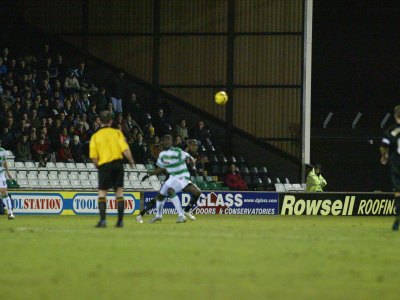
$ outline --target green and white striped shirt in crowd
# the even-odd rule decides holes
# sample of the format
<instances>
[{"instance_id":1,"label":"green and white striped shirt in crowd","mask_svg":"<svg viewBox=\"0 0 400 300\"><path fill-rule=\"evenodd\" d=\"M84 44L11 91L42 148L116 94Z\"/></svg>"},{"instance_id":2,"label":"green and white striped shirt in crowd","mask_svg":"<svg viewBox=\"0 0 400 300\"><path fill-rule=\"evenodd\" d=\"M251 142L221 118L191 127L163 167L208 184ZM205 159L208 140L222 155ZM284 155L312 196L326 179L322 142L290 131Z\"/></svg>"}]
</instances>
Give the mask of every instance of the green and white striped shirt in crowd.
<instances>
[{"instance_id":1,"label":"green and white striped shirt in crowd","mask_svg":"<svg viewBox=\"0 0 400 300\"><path fill-rule=\"evenodd\" d=\"M191 157L188 153L180 149L181 148L172 147L167 150L162 151L159 155L157 162L157 166L161 168L166 169L170 176L174 176L185 177L186 179L190 179L190 174L186 164L186 160Z\"/></svg>"},{"instance_id":2,"label":"green and white striped shirt in crowd","mask_svg":"<svg viewBox=\"0 0 400 300\"><path fill-rule=\"evenodd\" d=\"M5 175L5 170L3 165L5 160L6 160L7 153L6 150L0 147L0 177L4 177Z\"/></svg>"}]
</instances>

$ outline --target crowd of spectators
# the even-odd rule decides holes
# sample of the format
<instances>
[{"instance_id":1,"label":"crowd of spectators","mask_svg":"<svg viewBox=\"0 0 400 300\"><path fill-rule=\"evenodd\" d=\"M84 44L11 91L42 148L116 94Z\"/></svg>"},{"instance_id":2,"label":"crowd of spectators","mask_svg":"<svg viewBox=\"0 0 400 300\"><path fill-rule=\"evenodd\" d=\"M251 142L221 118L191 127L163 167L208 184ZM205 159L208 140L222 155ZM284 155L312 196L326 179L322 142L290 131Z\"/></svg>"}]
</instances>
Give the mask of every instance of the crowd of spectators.
<instances>
[{"instance_id":1,"label":"crowd of spectators","mask_svg":"<svg viewBox=\"0 0 400 300\"><path fill-rule=\"evenodd\" d=\"M192 128L188 128L187 120L183 119L174 122L171 118L170 108L164 104L152 106L137 97L135 92L125 84L123 70L114 77L108 79L104 87L96 87L87 72L84 60L76 65L67 65L61 53L53 51L49 45L44 45L39 51L17 58L8 47L2 48L0 55L0 110L1 144L3 148L13 151L16 161L36 161L43 165L48 161L73 162L88 162L88 143L92 134L100 128L99 111L109 110L114 117L113 126L123 131L137 163L155 162L162 148L160 137L166 134L172 134L176 140L174 145L190 152L197 158L198 168L202 173L207 159L197 153L197 145L212 145L210 131L201 120Z\"/></svg>"}]
</instances>

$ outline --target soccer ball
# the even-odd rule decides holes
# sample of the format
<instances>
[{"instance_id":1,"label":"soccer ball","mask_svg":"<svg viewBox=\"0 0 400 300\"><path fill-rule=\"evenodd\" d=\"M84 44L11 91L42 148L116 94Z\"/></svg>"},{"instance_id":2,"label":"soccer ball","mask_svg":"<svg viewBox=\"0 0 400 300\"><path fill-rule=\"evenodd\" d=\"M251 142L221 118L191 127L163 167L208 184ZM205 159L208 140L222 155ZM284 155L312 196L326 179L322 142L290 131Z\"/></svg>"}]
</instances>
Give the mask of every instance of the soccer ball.
<instances>
[{"instance_id":1,"label":"soccer ball","mask_svg":"<svg viewBox=\"0 0 400 300\"><path fill-rule=\"evenodd\" d=\"M227 103L228 99L228 95L224 91L220 91L215 94L215 103L219 105L225 105Z\"/></svg>"}]
</instances>

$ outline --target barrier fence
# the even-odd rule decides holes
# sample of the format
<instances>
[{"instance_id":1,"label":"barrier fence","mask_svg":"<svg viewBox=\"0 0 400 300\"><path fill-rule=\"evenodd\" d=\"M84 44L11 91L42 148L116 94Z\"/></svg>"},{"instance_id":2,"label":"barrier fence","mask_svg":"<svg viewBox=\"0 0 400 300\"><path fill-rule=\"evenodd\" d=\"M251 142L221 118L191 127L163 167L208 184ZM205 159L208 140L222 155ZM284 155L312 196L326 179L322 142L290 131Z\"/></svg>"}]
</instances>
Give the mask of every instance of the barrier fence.
<instances>
[{"instance_id":1,"label":"barrier fence","mask_svg":"<svg viewBox=\"0 0 400 300\"><path fill-rule=\"evenodd\" d=\"M201 196L194 211L195 214L221 214L244 215L318 215L349 216L385 216L394 214L394 200L392 193L289 193L266 192L204 191ZM41 215L45 214L68 215L89 215L98 213L97 198L97 192L79 191L11 191L10 194L12 198L15 214L24 214ZM130 215L135 214L155 196L157 192L124 192L126 214ZM117 214L115 194L110 193L107 199L108 214ZM191 195L187 193L177 193L184 207L189 203ZM168 200L164 207L164 214L172 214L176 213L172 203ZM148 213L155 213L154 209Z\"/></svg>"}]
</instances>

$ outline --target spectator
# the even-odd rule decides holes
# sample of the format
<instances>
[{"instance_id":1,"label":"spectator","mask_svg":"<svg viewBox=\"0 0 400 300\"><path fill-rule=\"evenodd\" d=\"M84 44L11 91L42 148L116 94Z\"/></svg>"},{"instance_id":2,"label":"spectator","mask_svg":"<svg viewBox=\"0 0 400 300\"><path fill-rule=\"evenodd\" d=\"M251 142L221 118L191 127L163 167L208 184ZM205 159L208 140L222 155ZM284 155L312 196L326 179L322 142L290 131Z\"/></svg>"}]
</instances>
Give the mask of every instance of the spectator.
<instances>
[{"instance_id":1,"label":"spectator","mask_svg":"<svg viewBox=\"0 0 400 300\"><path fill-rule=\"evenodd\" d=\"M201 142L201 144L207 145L211 145L211 137L210 130L207 128L205 126L203 121L199 121L197 125L192 129L191 138L193 138Z\"/></svg>"},{"instance_id":2,"label":"spectator","mask_svg":"<svg viewBox=\"0 0 400 300\"><path fill-rule=\"evenodd\" d=\"M28 135L29 134L25 133L20 137L20 139L16 146L15 153L15 161L25 162L28 161L32 161L32 156L30 146L28 139Z\"/></svg>"},{"instance_id":3,"label":"spectator","mask_svg":"<svg viewBox=\"0 0 400 300\"><path fill-rule=\"evenodd\" d=\"M53 153L53 151L56 152L60 148L62 144L60 142L60 136L62 133L61 119L56 119L55 124L52 125L49 129L49 134L50 148Z\"/></svg>"},{"instance_id":4,"label":"spectator","mask_svg":"<svg viewBox=\"0 0 400 300\"><path fill-rule=\"evenodd\" d=\"M111 97L112 104L116 112L121 113L123 112L122 104L122 100L124 92L124 72L121 70L115 78L111 79L109 86L109 89Z\"/></svg>"},{"instance_id":5,"label":"spectator","mask_svg":"<svg viewBox=\"0 0 400 300\"><path fill-rule=\"evenodd\" d=\"M176 135L179 135L184 140L188 138L189 137L188 132L188 130L186 126L186 121L185 119L181 119L180 123L176 125L175 129L176 133Z\"/></svg>"},{"instance_id":6,"label":"spectator","mask_svg":"<svg viewBox=\"0 0 400 300\"><path fill-rule=\"evenodd\" d=\"M95 97L95 102L98 110L96 111L99 112L107 109L108 105L106 104L108 103L106 95L106 91L104 87L100 87L98 92Z\"/></svg>"},{"instance_id":7,"label":"spectator","mask_svg":"<svg viewBox=\"0 0 400 300\"><path fill-rule=\"evenodd\" d=\"M145 143L143 141L143 136L139 133L138 132L136 139L131 146L131 150L132 154L135 159L136 163L145 164L148 162L148 158L147 147Z\"/></svg>"},{"instance_id":8,"label":"spectator","mask_svg":"<svg viewBox=\"0 0 400 300\"><path fill-rule=\"evenodd\" d=\"M108 103L108 109L106 110L110 111L110 113L113 119L115 116L116 112L112 103L110 103L112 102Z\"/></svg>"},{"instance_id":9,"label":"spectator","mask_svg":"<svg viewBox=\"0 0 400 300\"><path fill-rule=\"evenodd\" d=\"M124 113L129 114L136 120L140 122L143 117L144 113L143 112L141 103L137 100L136 94L133 92L131 92L128 98L123 101L123 109Z\"/></svg>"},{"instance_id":10,"label":"spectator","mask_svg":"<svg viewBox=\"0 0 400 300\"><path fill-rule=\"evenodd\" d=\"M183 150L183 148L184 150L186 146L183 141L181 136L179 135L178 134L175 138L174 145L174 147L177 147Z\"/></svg>"},{"instance_id":11,"label":"spectator","mask_svg":"<svg viewBox=\"0 0 400 300\"><path fill-rule=\"evenodd\" d=\"M64 81L67 74L68 67L67 66L63 61L63 56L60 54L58 54L56 59L56 63L55 66L57 69L58 73L58 77L60 81Z\"/></svg>"},{"instance_id":12,"label":"spectator","mask_svg":"<svg viewBox=\"0 0 400 300\"><path fill-rule=\"evenodd\" d=\"M159 155L163 149L162 144L161 146L160 140L158 136L154 136L153 140L150 142L149 147L150 153L150 157L155 163L157 160Z\"/></svg>"},{"instance_id":13,"label":"spectator","mask_svg":"<svg viewBox=\"0 0 400 300\"><path fill-rule=\"evenodd\" d=\"M61 148L58 150L56 158L58 162L74 162L72 156L71 150L69 144L69 139L65 139L63 144Z\"/></svg>"},{"instance_id":14,"label":"spectator","mask_svg":"<svg viewBox=\"0 0 400 300\"><path fill-rule=\"evenodd\" d=\"M323 192L323 188L327 185L327 182L321 174L321 165L317 164L316 163L315 167L311 165L308 165L307 168L309 172L308 173L306 181L306 191L309 192Z\"/></svg>"},{"instance_id":15,"label":"spectator","mask_svg":"<svg viewBox=\"0 0 400 300\"><path fill-rule=\"evenodd\" d=\"M32 155L35 161L40 162L40 165L44 165L47 163L49 155L47 153L49 145L45 142L45 137L43 136L41 136L37 142L32 146Z\"/></svg>"},{"instance_id":16,"label":"spectator","mask_svg":"<svg viewBox=\"0 0 400 300\"><path fill-rule=\"evenodd\" d=\"M171 133L171 126L164 115L164 113L163 109L159 109L158 111L158 115L155 119L154 125L157 135L162 136L166 135Z\"/></svg>"},{"instance_id":17,"label":"spectator","mask_svg":"<svg viewBox=\"0 0 400 300\"><path fill-rule=\"evenodd\" d=\"M80 91L80 87L79 82L76 77L74 72L72 71L71 70L65 80L64 85L64 89L66 94L69 95L73 93L76 93Z\"/></svg>"},{"instance_id":18,"label":"spectator","mask_svg":"<svg viewBox=\"0 0 400 300\"><path fill-rule=\"evenodd\" d=\"M236 166L233 164L231 164L227 174L225 176L224 180L224 184L230 188L232 190L237 190L244 191L248 190L247 184L246 183L241 176L236 170Z\"/></svg>"},{"instance_id":19,"label":"spectator","mask_svg":"<svg viewBox=\"0 0 400 300\"><path fill-rule=\"evenodd\" d=\"M0 76L4 76L7 72L8 69L6 65L4 64L3 63L3 59L4 58L0 57Z\"/></svg>"},{"instance_id":20,"label":"spectator","mask_svg":"<svg viewBox=\"0 0 400 300\"><path fill-rule=\"evenodd\" d=\"M131 132L132 129L136 127L141 134L143 135L143 133L137 122L130 116L132 115L128 113L125 118L122 125L123 125L123 130L125 130L127 132Z\"/></svg>"},{"instance_id":21,"label":"spectator","mask_svg":"<svg viewBox=\"0 0 400 300\"><path fill-rule=\"evenodd\" d=\"M83 147L81 143L80 142L79 136L75 135L73 137L71 148L72 159L76 162L82 163L86 162L86 158L84 155L83 151Z\"/></svg>"},{"instance_id":22,"label":"spectator","mask_svg":"<svg viewBox=\"0 0 400 300\"><path fill-rule=\"evenodd\" d=\"M69 139L68 131L66 127L64 127L64 129L63 127L60 135L59 138L59 144L60 146L63 145L65 140L68 139Z\"/></svg>"}]
</instances>

